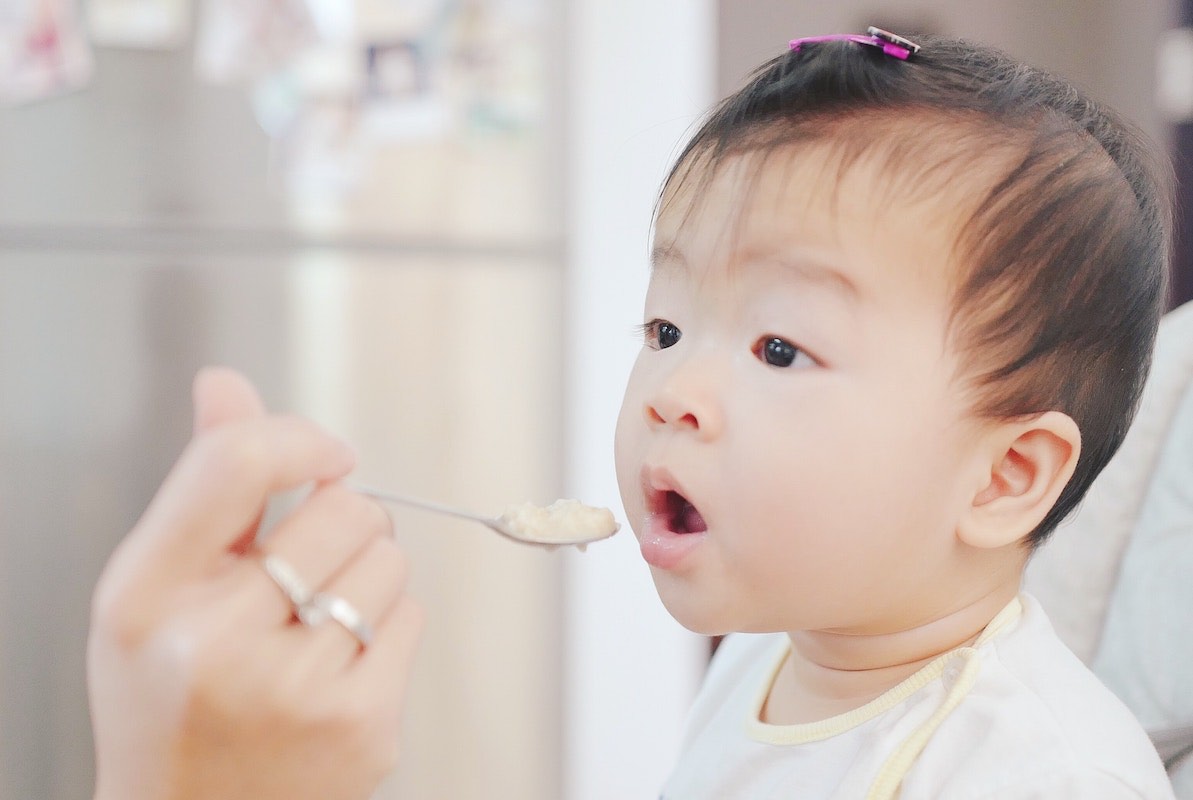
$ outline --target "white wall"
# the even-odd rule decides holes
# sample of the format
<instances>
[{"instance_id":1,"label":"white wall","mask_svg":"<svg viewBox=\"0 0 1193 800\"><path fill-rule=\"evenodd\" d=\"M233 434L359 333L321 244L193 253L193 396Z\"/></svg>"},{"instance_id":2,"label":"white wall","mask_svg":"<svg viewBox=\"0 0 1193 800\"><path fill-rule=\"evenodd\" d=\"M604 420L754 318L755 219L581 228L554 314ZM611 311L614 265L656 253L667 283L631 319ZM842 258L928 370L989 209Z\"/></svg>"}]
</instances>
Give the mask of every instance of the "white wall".
<instances>
[{"instance_id":1,"label":"white wall","mask_svg":"<svg viewBox=\"0 0 1193 800\"><path fill-rule=\"evenodd\" d=\"M715 98L715 7L712 0L572 0L566 25L567 113L567 307L560 332L566 374L568 494L615 508L622 520L612 461L612 436L624 381L638 347L630 331L639 322L646 279L650 212L658 185L686 130ZM565 787L567 800L614 800L656 797L677 751L681 722L700 678L707 653L706 640L683 631L662 609L629 531L569 559L565 566Z\"/></svg>"}]
</instances>

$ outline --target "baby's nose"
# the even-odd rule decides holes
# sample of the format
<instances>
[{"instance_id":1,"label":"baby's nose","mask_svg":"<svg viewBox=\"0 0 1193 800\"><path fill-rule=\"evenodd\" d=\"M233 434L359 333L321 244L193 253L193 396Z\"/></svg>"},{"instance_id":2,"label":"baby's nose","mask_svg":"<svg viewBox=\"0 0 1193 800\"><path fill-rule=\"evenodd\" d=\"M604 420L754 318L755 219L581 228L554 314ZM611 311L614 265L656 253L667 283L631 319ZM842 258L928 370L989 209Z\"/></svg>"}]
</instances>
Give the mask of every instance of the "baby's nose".
<instances>
[{"instance_id":1,"label":"baby's nose","mask_svg":"<svg viewBox=\"0 0 1193 800\"><path fill-rule=\"evenodd\" d=\"M665 414L659 410L658 404L647 404L646 409L647 421L653 424L667 424L672 421L679 426L699 430L701 426L699 421L695 414L690 412L683 413L679 412Z\"/></svg>"},{"instance_id":2,"label":"baby's nose","mask_svg":"<svg viewBox=\"0 0 1193 800\"><path fill-rule=\"evenodd\" d=\"M681 376L675 375L649 397L644 407L644 415L648 425L653 428L671 427L675 429L698 433L703 438L711 438L719 434L723 425L723 417L718 400L711 388L704 381L686 380Z\"/></svg>"}]
</instances>

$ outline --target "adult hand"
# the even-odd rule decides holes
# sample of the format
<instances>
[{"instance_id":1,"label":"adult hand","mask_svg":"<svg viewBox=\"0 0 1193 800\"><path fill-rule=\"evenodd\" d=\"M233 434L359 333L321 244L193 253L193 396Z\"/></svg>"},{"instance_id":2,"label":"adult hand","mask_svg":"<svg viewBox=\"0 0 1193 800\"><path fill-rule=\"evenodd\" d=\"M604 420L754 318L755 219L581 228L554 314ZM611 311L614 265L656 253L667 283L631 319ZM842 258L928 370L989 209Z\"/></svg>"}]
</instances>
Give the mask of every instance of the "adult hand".
<instances>
[{"instance_id":1,"label":"adult hand","mask_svg":"<svg viewBox=\"0 0 1193 800\"><path fill-rule=\"evenodd\" d=\"M281 799L347 800L368 797L395 763L402 703L411 660L422 622L421 610L404 594L404 559L392 539L388 517L378 505L336 483L355 465L352 451L311 423L296 417L267 416L256 392L242 377L228 370L208 369L195 380L195 434L144 515L107 564L95 592L88 655L88 678L97 760L96 800ZM310 586L348 600L374 630L366 648L344 627L330 620L309 628L294 620L291 602L261 567L262 550L281 558ZM253 541L270 495L312 483L315 489L260 544Z\"/></svg>"}]
</instances>

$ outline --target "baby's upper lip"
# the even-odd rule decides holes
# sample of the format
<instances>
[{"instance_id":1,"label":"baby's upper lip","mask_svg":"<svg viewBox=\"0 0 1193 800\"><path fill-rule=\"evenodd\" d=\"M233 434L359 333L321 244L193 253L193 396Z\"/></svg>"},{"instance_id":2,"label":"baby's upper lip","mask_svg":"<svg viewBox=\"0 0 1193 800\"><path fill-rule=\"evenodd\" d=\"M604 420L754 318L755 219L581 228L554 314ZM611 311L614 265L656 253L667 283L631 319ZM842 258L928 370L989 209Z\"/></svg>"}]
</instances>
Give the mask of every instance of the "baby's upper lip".
<instances>
[{"instance_id":1,"label":"baby's upper lip","mask_svg":"<svg viewBox=\"0 0 1193 800\"><path fill-rule=\"evenodd\" d=\"M667 509L666 496L670 493L676 493L687 501L688 497L682 485L666 467L654 465L646 465L642 472L642 486L646 501L648 512L655 514L664 513Z\"/></svg>"}]
</instances>

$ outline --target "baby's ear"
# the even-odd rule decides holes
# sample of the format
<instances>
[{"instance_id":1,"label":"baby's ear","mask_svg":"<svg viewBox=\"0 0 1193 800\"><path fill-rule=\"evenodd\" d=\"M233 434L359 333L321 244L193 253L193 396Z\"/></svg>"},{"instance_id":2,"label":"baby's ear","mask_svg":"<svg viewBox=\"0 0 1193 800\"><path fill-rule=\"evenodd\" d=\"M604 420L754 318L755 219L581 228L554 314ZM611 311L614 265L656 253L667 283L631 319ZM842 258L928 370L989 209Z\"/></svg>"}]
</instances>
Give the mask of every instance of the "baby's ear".
<instances>
[{"instance_id":1,"label":"baby's ear","mask_svg":"<svg viewBox=\"0 0 1193 800\"><path fill-rule=\"evenodd\" d=\"M1074 472L1080 452L1080 432L1072 418L1060 412L1050 411L1035 417L1000 424L993 429L987 439L988 474L958 526L958 539L972 547L997 548L1023 540L1036 528L1053 506Z\"/></svg>"}]
</instances>

